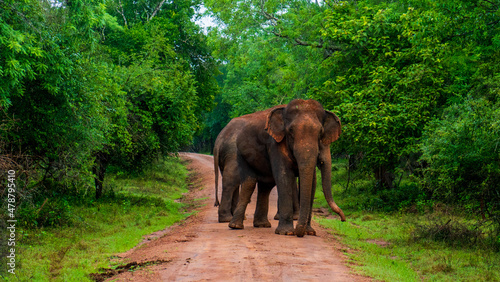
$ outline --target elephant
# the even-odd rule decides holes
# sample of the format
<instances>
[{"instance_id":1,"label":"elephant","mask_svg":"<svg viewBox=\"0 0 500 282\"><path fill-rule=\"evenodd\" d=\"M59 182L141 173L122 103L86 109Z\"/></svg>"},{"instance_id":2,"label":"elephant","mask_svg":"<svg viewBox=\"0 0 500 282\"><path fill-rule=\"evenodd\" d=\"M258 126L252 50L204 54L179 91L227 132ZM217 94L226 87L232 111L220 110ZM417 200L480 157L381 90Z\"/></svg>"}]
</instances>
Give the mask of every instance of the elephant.
<instances>
[{"instance_id":1,"label":"elephant","mask_svg":"<svg viewBox=\"0 0 500 282\"><path fill-rule=\"evenodd\" d=\"M239 194L239 188L241 183L237 158L237 151L236 140L247 122L246 116L233 119L219 134L215 142L213 151L214 159L215 185L215 199L214 206L219 207L218 212L218 222L230 222L233 216L234 211L238 202ZM261 209L268 209L268 203L261 203L258 199L254 219L254 227L272 227L267 219L267 211ZM297 192L294 196L294 219L298 219L299 204ZM219 203L218 194L219 168L222 175L222 195L221 200ZM256 182L260 190L264 190L273 189L267 186L273 183ZM252 186L247 189L255 190L255 185ZM278 212L274 218L278 220ZM285 105L275 107L284 107Z\"/></svg>"},{"instance_id":2,"label":"elephant","mask_svg":"<svg viewBox=\"0 0 500 282\"><path fill-rule=\"evenodd\" d=\"M321 170L323 192L330 207L345 221L345 216L342 210L334 202L331 191L331 163L330 144L339 138L341 131L341 121L334 113L324 110L320 103L314 100L295 99L286 105L278 106L265 110L233 119L230 123L238 124L238 132L234 134L235 138L236 162L239 172L240 190L238 203L228 226L233 229L242 229L245 211L257 183L259 183L257 205L262 208L255 213L257 220L267 220L267 212L270 191L276 184L278 192L279 224L274 233L284 235L296 235L302 238L305 234L316 235L315 231L311 226L312 206L316 185L316 165ZM300 211L297 226L293 227L293 200L297 185L297 176L299 180Z\"/></svg>"},{"instance_id":3,"label":"elephant","mask_svg":"<svg viewBox=\"0 0 500 282\"><path fill-rule=\"evenodd\" d=\"M236 155L237 155L236 139L243 127L244 120L240 119L233 119L219 134L215 142L213 151L214 161L215 183L215 201L214 206L218 207L218 222L229 222L232 218L233 213L236 207L238 200L240 182L239 173ZM219 203L218 194L219 167L222 175L222 191L221 200Z\"/></svg>"}]
</instances>

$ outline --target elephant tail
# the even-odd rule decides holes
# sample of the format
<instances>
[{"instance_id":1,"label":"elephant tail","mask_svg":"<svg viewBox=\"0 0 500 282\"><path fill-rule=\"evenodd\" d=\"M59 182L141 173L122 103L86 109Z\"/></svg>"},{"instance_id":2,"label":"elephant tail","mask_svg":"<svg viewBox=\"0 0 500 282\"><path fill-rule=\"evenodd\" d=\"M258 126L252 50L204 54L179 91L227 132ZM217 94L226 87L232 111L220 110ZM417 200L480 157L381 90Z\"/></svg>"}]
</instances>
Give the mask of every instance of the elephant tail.
<instances>
[{"instance_id":1,"label":"elephant tail","mask_svg":"<svg viewBox=\"0 0 500 282\"><path fill-rule=\"evenodd\" d=\"M214 206L216 207L220 205L218 197L218 187L219 169L219 157L218 146L216 146L215 145L213 154L214 158L214 164L215 182L215 199Z\"/></svg>"}]
</instances>

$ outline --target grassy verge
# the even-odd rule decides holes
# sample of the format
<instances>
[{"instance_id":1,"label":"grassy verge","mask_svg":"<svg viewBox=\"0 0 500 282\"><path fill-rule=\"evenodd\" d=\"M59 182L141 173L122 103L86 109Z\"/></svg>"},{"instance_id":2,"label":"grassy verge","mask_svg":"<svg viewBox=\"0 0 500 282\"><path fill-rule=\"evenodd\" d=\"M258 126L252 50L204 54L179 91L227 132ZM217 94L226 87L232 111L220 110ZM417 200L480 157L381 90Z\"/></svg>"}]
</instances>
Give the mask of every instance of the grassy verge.
<instances>
[{"instance_id":1,"label":"grassy verge","mask_svg":"<svg viewBox=\"0 0 500 282\"><path fill-rule=\"evenodd\" d=\"M357 183L346 191L346 172L341 163L337 163L337 167L334 166L334 198L347 215L347 222L340 222L337 218L315 217L316 221L331 231L346 247L342 250L349 259L349 263L356 272L385 281L500 281L500 253L489 248L484 230L476 230L470 227L479 220L468 216L454 208L435 203L431 204L418 200L418 195L412 200L413 204L404 208L398 208L386 212L382 206L370 208L366 203L387 203L388 200L380 198L385 194L370 195L367 185L373 185L367 177L360 177ZM316 207L328 207L320 190L316 194L317 202Z\"/></svg>"},{"instance_id":2,"label":"grassy verge","mask_svg":"<svg viewBox=\"0 0 500 282\"><path fill-rule=\"evenodd\" d=\"M17 277L18 281L91 281L88 274L97 272L101 268L113 268L111 261L114 254L129 250L143 240L143 236L165 228L183 219L187 216L182 204L177 201L187 189L186 184L187 171L180 163L178 159L170 158L156 164L142 176L130 177L114 174L109 176L105 181L105 187L108 192L100 199L96 201L90 197L76 201L68 201L70 222L67 226L20 231L19 258Z\"/></svg>"}]
</instances>

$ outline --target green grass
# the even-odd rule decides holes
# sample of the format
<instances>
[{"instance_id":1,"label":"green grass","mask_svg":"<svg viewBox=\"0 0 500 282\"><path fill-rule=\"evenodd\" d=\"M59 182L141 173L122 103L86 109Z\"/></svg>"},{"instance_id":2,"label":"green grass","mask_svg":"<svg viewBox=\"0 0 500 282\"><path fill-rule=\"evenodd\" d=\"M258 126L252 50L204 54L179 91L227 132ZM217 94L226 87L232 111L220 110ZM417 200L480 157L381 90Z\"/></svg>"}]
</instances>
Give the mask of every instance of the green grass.
<instances>
[{"instance_id":1,"label":"green grass","mask_svg":"<svg viewBox=\"0 0 500 282\"><path fill-rule=\"evenodd\" d=\"M421 281L422 279L430 281L500 281L500 254L480 247L451 247L448 242L441 242L428 239L422 239L416 240L414 235L415 225L429 222L428 215L390 214L367 212L353 212L348 215L348 222L342 222L335 219L315 218L321 225L330 229L347 248L344 250L352 263L354 269L363 274L385 281Z\"/></svg>"},{"instance_id":2,"label":"green grass","mask_svg":"<svg viewBox=\"0 0 500 282\"><path fill-rule=\"evenodd\" d=\"M418 197L410 198L414 195L406 195L411 199L403 204L398 204L399 199L393 203L380 198L392 196L385 193L370 193L370 186L375 184L366 175L359 178L348 191L345 190L346 182L345 160L334 163L333 180L334 199L347 216L347 222L342 222L336 218L332 219L316 216L315 220L332 232L345 247L342 251L347 255L351 267L357 272L384 281L500 281L500 253L489 248L487 232L478 232L469 227L478 222L477 218L467 216L455 208L433 203L434 206ZM315 207L327 207L321 189L317 189ZM428 236L429 232L435 234L437 229L443 231L441 236ZM396 192L392 192L396 198L400 196ZM379 205L369 208L369 204ZM479 238L476 244L474 235ZM390 211L385 211L388 206Z\"/></svg>"},{"instance_id":3,"label":"green grass","mask_svg":"<svg viewBox=\"0 0 500 282\"><path fill-rule=\"evenodd\" d=\"M143 236L165 228L183 219L188 215L185 211L183 205L177 201L187 189L186 184L187 171L176 159L170 158L156 164L142 176L133 177L110 175L105 181L105 189L108 190L103 198L98 200L88 199L79 204L70 207L69 213L71 220L69 226L21 230L20 234L19 261L16 268L18 281L91 281L88 274L98 272L100 268L109 268L113 267L112 259L115 254L129 250L143 240Z\"/></svg>"}]
</instances>

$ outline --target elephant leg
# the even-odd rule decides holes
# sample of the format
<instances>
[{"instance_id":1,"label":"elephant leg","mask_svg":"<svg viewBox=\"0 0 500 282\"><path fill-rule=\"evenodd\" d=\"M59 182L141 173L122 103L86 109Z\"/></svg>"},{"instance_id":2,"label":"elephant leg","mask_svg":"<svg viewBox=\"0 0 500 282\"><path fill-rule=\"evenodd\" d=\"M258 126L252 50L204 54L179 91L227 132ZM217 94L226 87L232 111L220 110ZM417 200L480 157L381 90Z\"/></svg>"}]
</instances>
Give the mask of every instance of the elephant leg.
<instances>
[{"instance_id":1,"label":"elephant leg","mask_svg":"<svg viewBox=\"0 0 500 282\"><path fill-rule=\"evenodd\" d=\"M238 167L234 164L230 164L232 165L225 167L224 174L222 178L222 195L220 205L218 211L219 222L230 222L233 216L233 211L236 207L235 200L237 204L238 199L239 187L240 183L238 170L236 168Z\"/></svg>"},{"instance_id":2,"label":"elephant leg","mask_svg":"<svg viewBox=\"0 0 500 282\"><path fill-rule=\"evenodd\" d=\"M256 207L254 217L254 221L253 223L254 227L261 227L270 228L271 224L268 219L269 201L269 196L271 191L275 184L264 183L262 182L258 182L258 191Z\"/></svg>"},{"instance_id":3,"label":"elephant leg","mask_svg":"<svg viewBox=\"0 0 500 282\"><path fill-rule=\"evenodd\" d=\"M238 186L234 191L232 199L231 208L231 215L234 215L234 213L236 209L239 199L239 183Z\"/></svg>"},{"instance_id":4,"label":"elephant leg","mask_svg":"<svg viewBox=\"0 0 500 282\"><path fill-rule=\"evenodd\" d=\"M295 230L293 224L293 194L292 189L296 187L296 180L294 175L292 171L288 170L286 164L279 162L282 160L276 160L276 163L273 164L273 175L279 175L279 177L275 177L278 194L279 216L279 224L275 231L276 234L285 235L295 235Z\"/></svg>"},{"instance_id":5,"label":"elephant leg","mask_svg":"<svg viewBox=\"0 0 500 282\"><path fill-rule=\"evenodd\" d=\"M298 221L300 209L299 198L299 194L298 187L296 179L294 182L295 186L292 191L293 193L293 219Z\"/></svg>"},{"instance_id":6,"label":"elephant leg","mask_svg":"<svg viewBox=\"0 0 500 282\"><path fill-rule=\"evenodd\" d=\"M278 199L277 208L277 212L274 217L274 220L279 220L279 201Z\"/></svg>"},{"instance_id":7,"label":"elephant leg","mask_svg":"<svg viewBox=\"0 0 500 282\"><path fill-rule=\"evenodd\" d=\"M295 182L295 188L292 190L293 194L293 220L298 220L300 208L299 201L299 195L296 180ZM274 220L279 220L279 202L278 204L278 210L274 217Z\"/></svg>"},{"instance_id":8,"label":"elephant leg","mask_svg":"<svg viewBox=\"0 0 500 282\"><path fill-rule=\"evenodd\" d=\"M239 200L236 209L232 218L228 226L233 229L243 229L244 227L243 223L245 215L246 208L249 203L257 182L255 178L251 177L247 177L241 184L241 188Z\"/></svg>"}]
</instances>

